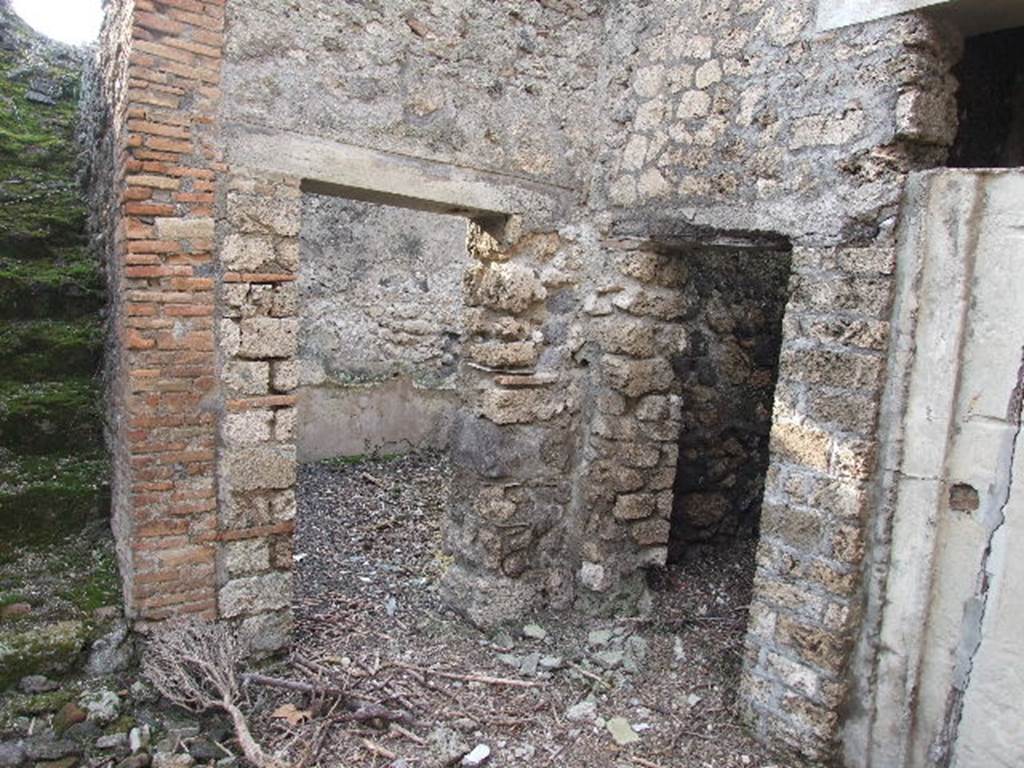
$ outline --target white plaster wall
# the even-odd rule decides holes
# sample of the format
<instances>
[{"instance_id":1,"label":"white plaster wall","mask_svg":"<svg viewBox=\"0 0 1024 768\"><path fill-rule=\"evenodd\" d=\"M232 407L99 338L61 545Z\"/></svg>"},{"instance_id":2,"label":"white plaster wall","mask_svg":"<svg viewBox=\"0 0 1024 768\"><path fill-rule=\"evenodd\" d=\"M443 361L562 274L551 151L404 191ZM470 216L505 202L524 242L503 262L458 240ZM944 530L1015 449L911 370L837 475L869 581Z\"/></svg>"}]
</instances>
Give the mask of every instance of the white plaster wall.
<instances>
[{"instance_id":1,"label":"white plaster wall","mask_svg":"<svg viewBox=\"0 0 1024 768\"><path fill-rule=\"evenodd\" d=\"M874 680L860 689L872 691L873 700L851 717L846 728L846 763L877 768L946 765L999 768L1024 765L1024 679L1018 660L1024 653L1024 585L1021 560L1009 555L1024 537L1024 513L1019 466L1021 376L1024 360L1024 172L942 171L917 176L908 188L899 256L899 294L894 320L894 366L907 372L901 383L889 391L886 412L892 421L883 460L891 490L891 526L879 525L875 548L888 548L888 559L874 557L874 566L888 569L882 595L868 597L868 623L877 609L877 635L862 637L862 644L875 649L873 667L858 672ZM975 489L978 505L951 504L953 487Z\"/></svg>"}]
</instances>

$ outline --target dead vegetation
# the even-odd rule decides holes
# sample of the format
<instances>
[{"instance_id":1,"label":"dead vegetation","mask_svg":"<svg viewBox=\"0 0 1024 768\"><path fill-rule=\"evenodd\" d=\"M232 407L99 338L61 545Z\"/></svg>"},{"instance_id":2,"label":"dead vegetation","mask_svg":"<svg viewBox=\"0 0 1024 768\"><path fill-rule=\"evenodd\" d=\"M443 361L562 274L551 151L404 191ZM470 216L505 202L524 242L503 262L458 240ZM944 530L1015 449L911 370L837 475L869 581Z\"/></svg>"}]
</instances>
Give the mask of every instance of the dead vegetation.
<instances>
[{"instance_id":1,"label":"dead vegetation","mask_svg":"<svg viewBox=\"0 0 1024 768\"><path fill-rule=\"evenodd\" d=\"M248 758L261 768L331 766L389 768L467 765L568 768L732 768L794 765L750 739L736 718L736 692L753 561L753 542L696 553L685 563L655 574L653 607L645 618L602 620L551 614L491 635L481 634L445 610L436 593L440 536L437 523L450 471L440 455L423 454L400 459L303 467L297 551L298 586L296 643L289 659L230 677L219 669L236 651L221 634L214 643L183 634L154 681L169 698L191 705L241 708L249 716L244 724L264 748ZM212 665L220 682L201 682L192 676L209 667L191 666L184 681L173 682L182 658L189 659L200 646L224 662Z\"/></svg>"}]
</instances>

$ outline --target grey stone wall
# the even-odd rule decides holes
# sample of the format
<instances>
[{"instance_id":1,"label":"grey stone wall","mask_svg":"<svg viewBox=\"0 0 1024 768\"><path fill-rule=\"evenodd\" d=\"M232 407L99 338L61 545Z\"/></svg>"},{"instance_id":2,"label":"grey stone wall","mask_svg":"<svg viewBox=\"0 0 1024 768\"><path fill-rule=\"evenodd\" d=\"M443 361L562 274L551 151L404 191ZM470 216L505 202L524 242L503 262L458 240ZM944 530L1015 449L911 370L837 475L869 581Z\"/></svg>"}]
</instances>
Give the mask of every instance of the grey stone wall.
<instances>
[{"instance_id":1,"label":"grey stone wall","mask_svg":"<svg viewBox=\"0 0 1024 768\"><path fill-rule=\"evenodd\" d=\"M864 534L873 514L869 495L876 468L877 401L884 376L892 282L893 237L906 173L943 162L957 125L951 67L959 54L957 37L916 13L825 33L816 31L813 0L689 0L679 3L622 2L609 5L576 0L282 5L271 0L230 1L221 137L236 166L255 162L231 143L246 132L301 134L390 153L395 167L436 160L429 181L472 172L565 195L566 207L491 209L516 214L495 243L479 237L468 276L467 348L454 446L460 470L447 538L457 561L454 596L474 618L493 620L545 605L586 604L603 611L637 604L642 566L664 561L682 416L671 360L688 297L648 244L700 247L784 238L795 246L783 338L743 699L757 732L823 760L833 753L847 686L849 650L859 619ZM295 188L303 174L280 168ZM607 315L621 321L622 329L605 327Z\"/></svg>"},{"instance_id":2,"label":"grey stone wall","mask_svg":"<svg viewBox=\"0 0 1024 768\"><path fill-rule=\"evenodd\" d=\"M363 3L314 2L284 6L277 0L236 0L229 3L225 69L225 119L230 123L268 126L476 168L487 168L574 186L584 183L599 134L594 129L601 100L594 95L601 88L601 4L593 0L480 2L456 0L427 4L415 0Z\"/></svg>"},{"instance_id":3,"label":"grey stone wall","mask_svg":"<svg viewBox=\"0 0 1024 768\"><path fill-rule=\"evenodd\" d=\"M462 329L462 272L468 263L466 244L468 222L461 218L309 194L303 197L299 279L300 320L299 339L300 386L298 447L300 459L447 444L447 430L456 401L454 390Z\"/></svg>"}]
</instances>

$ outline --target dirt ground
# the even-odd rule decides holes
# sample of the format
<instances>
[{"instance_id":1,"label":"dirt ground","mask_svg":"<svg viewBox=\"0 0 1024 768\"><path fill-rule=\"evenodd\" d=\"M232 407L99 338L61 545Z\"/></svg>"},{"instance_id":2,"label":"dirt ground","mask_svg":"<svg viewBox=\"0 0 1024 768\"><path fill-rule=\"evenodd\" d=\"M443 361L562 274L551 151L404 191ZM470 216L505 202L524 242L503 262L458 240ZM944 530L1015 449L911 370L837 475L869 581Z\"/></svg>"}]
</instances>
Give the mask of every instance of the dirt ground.
<instances>
[{"instance_id":1,"label":"dirt ground","mask_svg":"<svg viewBox=\"0 0 1024 768\"><path fill-rule=\"evenodd\" d=\"M653 606L649 618L614 621L547 615L488 637L442 607L436 584L447 563L440 547L439 524L452 473L442 454L423 453L401 457L307 465L300 468L297 558L296 643L290 663L266 670L273 674L345 690L348 700L383 705L400 723L353 721L334 697L250 686L257 734L300 766L457 766L467 752L490 753L483 765L571 768L704 768L796 766L792 759L774 754L745 734L735 715L735 695L753 566L752 542L692 553L686 562L652 574Z\"/></svg>"}]
</instances>

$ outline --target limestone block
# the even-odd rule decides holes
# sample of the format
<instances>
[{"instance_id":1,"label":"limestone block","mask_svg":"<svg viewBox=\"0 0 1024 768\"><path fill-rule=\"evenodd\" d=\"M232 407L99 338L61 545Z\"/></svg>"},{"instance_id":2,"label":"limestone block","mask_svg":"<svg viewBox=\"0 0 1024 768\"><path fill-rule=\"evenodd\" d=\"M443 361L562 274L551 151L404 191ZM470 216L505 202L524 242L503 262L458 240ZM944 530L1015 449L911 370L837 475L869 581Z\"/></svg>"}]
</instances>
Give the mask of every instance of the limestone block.
<instances>
[{"instance_id":1,"label":"limestone block","mask_svg":"<svg viewBox=\"0 0 1024 768\"><path fill-rule=\"evenodd\" d=\"M638 397L647 394L669 390L675 385L675 375L669 362L662 358L652 358L637 360L604 355L601 364L601 370L604 381L611 388L619 391L627 397Z\"/></svg>"},{"instance_id":2,"label":"limestone block","mask_svg":"<svg viewBox=\"0 0 1024 768\"><path fill-rule=\"evenodd\" d=\"M285 489L294 485L296 473L296 459L294 449L269 445L256 447L238 448L228 452L226 464L231 488L237 491L265 489Z\"/></svg>"},{"instance_id":3,"label":"limestone block","mask_svg":"<svg viewBox=\"0 0 1024 768\"><path fill-rule=\"evenodd\" d=\"M296 515L296 499L294 490L288 490L277 493L271 496L269 501L270 511L274 522L283 522L293 520Z\"/></svg>"},{"instance_id":4,"label":"limestone block","mask_svg":"<svg viewBox=\"0 0 1024 768\"><path fill-rule=\"evenodd\" d=\"M696 69L694 76L694 83L697 89L705 89L712 85L721 81L723 73L721 65L719 61L714 59L706 62Z\"/></svg>"},{"instance_id":5,"label":"limestone block","mask_svg":"<svg viewBox=\"0 0 1024 768\"><path fill-rule=\"evenodd\" d=\"M677 320L693 313L696 309L696 303L694 299L683 292L666 290L659 292L652 290L632 290L620 292L613 297L612 302L614 306L631 314L648 316L667 321Z\"/></svg>"},{"instance_id":6,"label":"limestone block","mask_svg":"<svg viewBox=\"0 0 1024 768\"><path fill-rule=\"evenodd\" d=\"M761 527L763 535L779 540L789 547L806 552L815 552L821 548L824 525L821 514L816 510L788 505L765 503L762 508Z\"/></svg>"},{"instance_id":7,"label":"limestone block","mask_svg":"<svg viewBox=\"0 0 1024 768\"><path fill-rule=\"evenodd\" d=\"M652 357L655 353L656 348L655 339L655 328L653 324L641 322L627 318L610 318L597 324L595 332L595 338L604 351L616 354L622 354L640 358Z\"/></svg>"},{"instance_id":8,"label":"limestone block","mask_svg":"<svg viewBox=\"0 0 1024 768\"><path fill-rule=\"evenodd\" d=\"M635 412L636 418L642 421L677 421L681 419L682 399L679 395L649 395L640 401Z\"/></svg>"},{"instance_id":9,"label":"limestone block","mask_svg":"<svg viewBox=\"0 0 1024 768\"><path fill-rule=\"evenodd\" d=\"M958 126L957 103L952 89L929 89L925 90L921 89L911 89L900 94L896 107L896 123L898 135L916 141L945 147L951 145L955 140Z\"/></svg>"},{"instance_id":10,"label":"limestone block","mask_svg":"<svg viewBox=\"0 0 1024 768\"><path fill-rule=\"evenodd\" d=\"M496 263L477 264L467 270L464 276L464 286L468 304L489 307L493 309L516 313L520 313L534 303L546 299L547 293L540 279L531 268L515 263Z\"/></svg>"},{"instance_id":11,"label":"limestone block","mask_svg":"<svg viewBox=\"0 0 1024 768\"><path fill-rule=\"evenodd\" d=\"M565 403L560 393L544 390L520 390L490 389L483 393L481 400L481 411L484 416L496 424L523 424L549 420L563 411L565 407Z\"/></svg>"},{"instance_id":12,"label":"limestone block","mask_svg":"<svg viewBox=\"0 0 1024 768\"><path fill-rule=\"evenodd\" d=\"M221 261L225 269L240 272L256 272L275 262L276 256L273 237L239 234L232 234L226 237L220 251Z\"/></svg>"},{"instance_id":13,"label":"limestone block","mask_svg":"<svg viewBox=\"0 0 1024 768\"><path fill-rule=\"evenodd\" d=\"M537 345L531 341L477 344L469 345L466 351L467 356L476 363L492 368L527 368L532 366L536 363L538 355Z\"/></svg>"},{"instance_id":14,"label":"limestone block","mask_svg":"<svg viewBox=\"0 0 1024 768\"><path fill-rule=\"evenodd\" d=\"M612 457L626 467L641 468L652 468L658 465L661 459L660 443L654 442L636 442L624 441L611 444L607 449L602 450L603 456Z\"/></svg>"},{"instance_id":15,"label":"limestone block","mask_svg":"<svg viewBox=\"0 0 1024 768\"><path fill-rule=\"evenodd\" d=\"M785 349L780 357L780 378L789 378L810 383L853 389L873 389L878 386L885 364L885 357L868 353L817 349Z\"/></svg>"},{"instance_id":16,"label":"limestone block","mask_svg":"<svg viewBox=\"0 0 1024 768\"><path fill-rule=\"evenodd\" d=\"M291 573L275 572L230 580L219 591L219 604L221 617L232 618L275 611L288 607L291 601L292 585Z\"/></svg>"},{"instance_id":17,"label":"limestone block","mask_svg":"<svg viewBox=\"0 0 1024 768\"><path fill-rule=\"evenodd\" d=\"M655 494L645 493L637 493L633 494L620 495L616 500L613 512L616 519L625 521L640 520L652 517L657 511L657 502Z\"/></svg>"},{"instance_id":18,"label":"limestone block","mask_svg":"<svg viewBox=\"0 0 1024 768\"><path fill-rule=\"evenodd\" d=\"M265 362L237 360L230 360L225 364L223 374L223 381L232 395L260 395L268 393L269 387L270 365Z\"/></svg>"},{"instance_id":19,"label":"limestone block","mask_svg":"<svg viewBox=\"0 0 1024 768\"><path fill-rule=\"evenodd\" d=\"M682 121L688 120L707 115L711 106L711 98L706 92L699 90L691 90L683 94L680 98L676 113L676 117Z\"/></svg>"},{"instance_id":20,"label":"limestone block","mask_svg":"<svg viewBox=\"0 0 1024 768\"><path fill-rule=\"evenodd\" d=\"M601 564L592 562L583 562L577 574L577 580L581 586L595 592L603 592L610 588L612 584L612 580L611 576Z\"/></svg>"},{"instance_id":21,"label":"limestone block","mask_svg":"<svg viewBox=\"0 0 1024 768\"><path fill-rule=\"evenodd\" d=\"M266 570L270 567L270 554L268 542L264 539L249 540L225 543L223 549L224 567L229 576L233 577L241 575L255 573Z\"/></svg>"},{"instance_id":22,"label":"limestone block","mask_svg":"<svg viewBox=\"0 0 1024 768\"><path fill-rule=\"evenodd\" d=\"M630 533L634 541L638 544L645 547L651 546L664 545L668 543L671 527L669 521L660 519L649 519L630 525Z\"/></svg>"},{"instance_id":23,"label":"limestone block","mask_svg":"<svg viewBox=\"0 0 1024 768\"><path fill-rule=\"evenodd\" d=\"M156 239L163 240L212 240L215 235L215 227L214 220L208 217L190 218L166 218L158 217L153 220Z\"/></svg>"},{"instance_id":24,"label":"limestone block","mask_svg":"<svg viewBox=\"0 0 1024 768\"><path fill-rule=\"evenodd\" d=\"M235 413L227 414L224 418L224 439L230 445L252 445L268 441L271 436L271 427L273 420L273 412L266 410L254 410L241 413Z\"/></svg>"},{"instance_id":25,"label":"limestone block","mask_svg":"<svg viewBox=\"0 0 1024 768\"><path fill-rule=\"evenodd\" d=\"M772 428L770 443L772 452L779 460L792 462L824 472L828 470L831 448L831 435L823 429L807 422L786 422L775 422Z\"/></svg>"},{"instance_id":26,"label":"limestone block","mask_svg":"<svg viewBox=\"0 0 1024 768\"><path fill-rule=\"evenodd\" d=\"M298 321L294 319L285 319L256 317L243 320L240 325L241 336L239 353L243 358L289 358L295 355L297 348Z\"/></svg>"},{"instance_id":27,"label":"limestone block","mask_svg":"<svg viewBox=\"0 0 1024 768\"><path fill-rule=\"evenodd\" d=\"M298 237L301 225L301 197L285 198L231 191L227 197L226 211L229 224L236 232L271 234L288 237Z\"/></svg>"},{"instance_id":28,"label":"limestone block","mask_svg":"<svg viewBox=\"0 0 1024 768\"><path fill-rule=\"evenodd\" d=\"M280 360L270 364L271 383L274 391L285 393L290 392L299 386L299 364L297 360Z\"/></svg>"}]
</instances>

